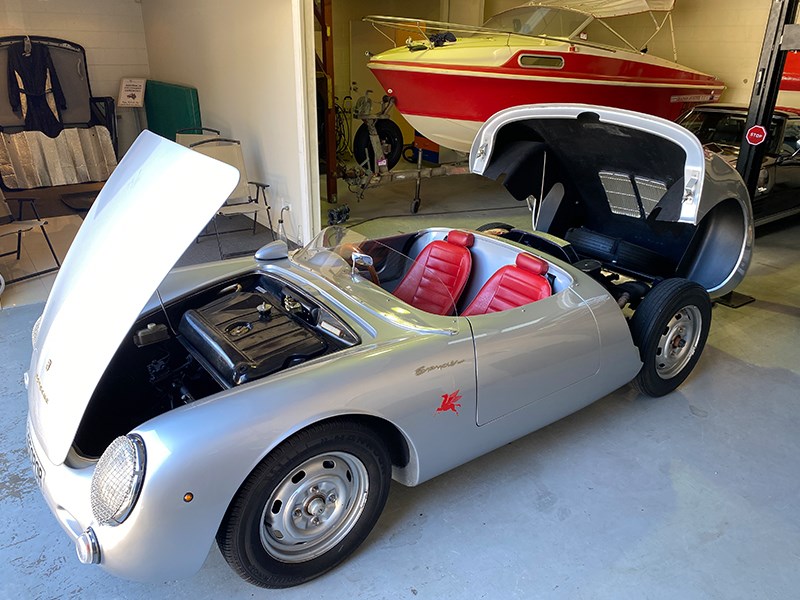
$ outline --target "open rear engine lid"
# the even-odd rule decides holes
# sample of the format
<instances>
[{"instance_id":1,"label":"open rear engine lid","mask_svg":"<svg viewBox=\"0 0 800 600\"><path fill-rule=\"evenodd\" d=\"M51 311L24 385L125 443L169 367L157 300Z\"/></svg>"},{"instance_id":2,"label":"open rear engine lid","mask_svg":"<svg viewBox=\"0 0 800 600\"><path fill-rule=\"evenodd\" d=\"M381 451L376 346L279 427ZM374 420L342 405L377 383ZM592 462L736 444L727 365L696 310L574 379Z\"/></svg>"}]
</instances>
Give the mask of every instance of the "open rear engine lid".
<instances>
[{"instance_id":1,"label":"open rear engine lid","mask_svg":"<svg viewBox=\"0 0 800 600\"><path fill-rule=\"evenodd\" d=\"M513 149L513 145L522 143L518 136L500 135L504 127L513 123L518 132L522 126L529 128L537 142L526 141L527 146L538 143L568 160L571 180L596 178L598 173L608 170L610 165L624 167L624 171L664 181L667 187L676 184L682 186L668 210L663 211L663 216L675 221L696 225L705 172L705 158L702 146L695 136L684 128L668 120L623 109L577 104L540 104L519 106L500 111L488 119L480 129L471 148L469 164L472 172L491 177L490 168L514 176L514 169L525 170L529 167L521 161L521 152L534 152L529 148ZM534 177L528 177L530 190L519 190L514 195L519 198L540 193Z\"/></svg>"}]
</instances>

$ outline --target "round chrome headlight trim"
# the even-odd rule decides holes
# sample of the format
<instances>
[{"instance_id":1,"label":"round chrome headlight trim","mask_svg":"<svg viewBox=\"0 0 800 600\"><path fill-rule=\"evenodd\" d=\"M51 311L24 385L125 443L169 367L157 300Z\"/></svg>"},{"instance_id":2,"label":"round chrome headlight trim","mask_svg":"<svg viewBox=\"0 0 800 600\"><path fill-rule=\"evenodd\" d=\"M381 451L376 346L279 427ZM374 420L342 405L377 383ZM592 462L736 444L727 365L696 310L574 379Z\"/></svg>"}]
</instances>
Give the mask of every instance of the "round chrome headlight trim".
<instances>
[{"instance_id":1,"label":"round chrome headlight trim","mask_svg":"<svg viewBox=\"0 0 800 600\"><path fill-rule=\"evenodd\" d=\"M135 434L120 436L113 440L98 461L91 482L90 495L92 514L99 524L115 526L121 524L128 517L138 498L144 480L146 459L145 446L141 437Z\"/></svg>"}]
</instances>

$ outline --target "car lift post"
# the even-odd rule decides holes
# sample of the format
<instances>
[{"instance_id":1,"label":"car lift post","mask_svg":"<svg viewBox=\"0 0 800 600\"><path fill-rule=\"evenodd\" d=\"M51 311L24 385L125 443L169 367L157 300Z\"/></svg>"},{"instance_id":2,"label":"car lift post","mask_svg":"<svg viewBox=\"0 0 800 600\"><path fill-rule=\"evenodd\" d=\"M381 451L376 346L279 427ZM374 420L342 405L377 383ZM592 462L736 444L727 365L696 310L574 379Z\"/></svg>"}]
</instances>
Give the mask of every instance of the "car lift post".
<instances>
[{"instance_id":1,"label":"car lift post","mask_svg":"<svg viewBox=\"0 0 800 600\"><path fill-rule=\"evenodd\" d=\"M800 49L800 25L794 24L795 18L800 0L773 0L766 28L764 40L753 87L745 129L745 133L756 125L761 125L768 131L776 103L787 51ZM766 151L767 143L755 145L749 143L746 139L742 139L736 168L742 176L751 199L755 196L757 184L763 158ZM733 291L717 299L718 303L732 308L736 308L753 301L752 297Z\"/></svg>"},{"instance_id":2,"label":"car lift post","mask_svg":"<svg viewBox=\"0 0 800 600\"><path fill-rule=\"evenodd\" d=\"M752 92L745 131L756 125L762 125L768 132L771 118L776 104L787 51L800 49L800 25L795 25L794 20L800 0L773 0ZM765 153L767 144L752 145L743 138L737 164L737 168L744 180L751 198L754 196L763 157Z\"/></svg>"}]
</instances>

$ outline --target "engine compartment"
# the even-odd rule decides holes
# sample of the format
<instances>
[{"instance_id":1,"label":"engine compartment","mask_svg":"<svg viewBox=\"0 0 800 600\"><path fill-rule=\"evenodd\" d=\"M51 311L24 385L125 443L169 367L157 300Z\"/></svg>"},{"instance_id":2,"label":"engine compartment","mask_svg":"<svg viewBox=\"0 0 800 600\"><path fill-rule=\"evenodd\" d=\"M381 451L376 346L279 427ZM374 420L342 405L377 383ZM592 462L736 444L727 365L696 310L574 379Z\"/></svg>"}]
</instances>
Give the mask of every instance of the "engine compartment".
<instances>
[{"instance_id":1,"label":"engine compartment","mask_svg":"<svg viewBox=\"0 0 800 600\"><path fill-rule=\"evenodd\" d=\"M359 338L343 320L298 288L275 276L254 272L197 290L159 309L140 316L116 352L90 401L74 441L74 451L86 458L97 458L112 440L155 416L229 388L250 383L291 367L360 343Z\"/></svg>"}]
</instances>

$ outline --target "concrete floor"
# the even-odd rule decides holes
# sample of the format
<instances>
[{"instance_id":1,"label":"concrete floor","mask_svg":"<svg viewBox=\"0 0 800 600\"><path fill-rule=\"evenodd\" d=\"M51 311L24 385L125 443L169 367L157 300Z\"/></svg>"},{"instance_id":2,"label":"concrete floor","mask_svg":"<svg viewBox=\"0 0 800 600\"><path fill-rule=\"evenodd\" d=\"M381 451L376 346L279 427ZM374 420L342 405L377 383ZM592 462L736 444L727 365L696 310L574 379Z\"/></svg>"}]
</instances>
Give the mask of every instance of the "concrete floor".
<instances>
[{"instance_id":1,"label":"concrete floor","mask_svg":"<svg viewBox=\"0 0 800 600\"><path fill-rule=\"evenodd\" d=\"M414 489L394 484L385 512L371 536L353 557L333 572L300 588L280 591L257 589L236 578L214 546L202 570L190 579L146 584L123 581L77 562L72 544L49 513L31 475L24 444L26 402L22 382L30 351L30 330L42 304L0 310L0 403L5 425L0 432L0 511L0 598L269 598L462 599L466 598L661 599L796 599L800 585L800 466L800 349L800 219L762 233L757 239L754 263L740 291L756 296L756 302L736 310L715 306L710 339L696 371L678 391L659 400L645 399L626 386L576 414ZM474 219L526 221L525 213L509 202L489 199L474 205L475 181L467 177L460 183L432 183L419 216L365 222L360 228L393 231L437 221L438 208L445 205L479 210ZM404 215L410 197L394 189L383 196ZM374 195L356 220L366 219L378 200ZM465 213L450 218L461 227L472 218Z\"/></svg>"}]
</instances>

